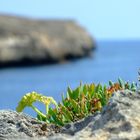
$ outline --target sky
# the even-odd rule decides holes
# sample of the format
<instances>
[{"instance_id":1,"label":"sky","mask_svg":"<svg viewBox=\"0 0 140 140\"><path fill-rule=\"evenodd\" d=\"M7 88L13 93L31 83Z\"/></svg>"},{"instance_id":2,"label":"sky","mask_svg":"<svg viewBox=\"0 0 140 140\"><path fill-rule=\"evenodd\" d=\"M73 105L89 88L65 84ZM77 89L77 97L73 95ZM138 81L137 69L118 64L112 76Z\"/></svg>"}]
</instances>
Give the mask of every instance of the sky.
<instances>
[{"instance_id":1,"label":"sky","mask_svg":"<svg viewBox=\"0 0 140 140\"><path fill-rule=\"evenodd\" d=\"M0 5L0 13L13 14L31 17L34 18L53 18L69 19L73 19L83 26L98 40L130 40L140 39L140 0L1 0Z\"/></svg>"}]
</instances>

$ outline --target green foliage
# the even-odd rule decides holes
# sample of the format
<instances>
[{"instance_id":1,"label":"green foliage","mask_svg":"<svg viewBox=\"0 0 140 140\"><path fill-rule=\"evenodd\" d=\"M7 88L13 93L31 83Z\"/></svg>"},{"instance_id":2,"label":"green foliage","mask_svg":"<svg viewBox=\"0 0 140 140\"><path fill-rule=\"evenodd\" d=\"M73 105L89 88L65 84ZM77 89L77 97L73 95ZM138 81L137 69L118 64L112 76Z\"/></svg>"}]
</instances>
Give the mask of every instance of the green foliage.
<instances>
[{"instance_id":1,"label":"green foliage","mask_svg":"<svg viewBox=\"0 0 140 140\"><path fill-rule=\"evenodd\" d=\"M62 97L62 102L61 102L57 104L55 100L51 97L47 97L42 95L35 92L29 93L24 96L23 97L19 103L17 108L15 109L19 112L24 111L22 110L26 107L30 107L35 111L37 112L37 118L42 121L46 121L48 123L53 123L57 125L62 126L67 123L76 121L83 118L88 115L91 114L95 113L97 111L101 111L102 107L106 105L107 105L109 99L115 91L127 89L134 91L136 90L136 84L133 83L131 84L122 80L119 77L118 82L119 83L114 83L111 81L109 81L109 87L103 86L100 84L97 85L93 84L87 84L83 85L81 83L80 86L73 90L69 87L68 87L66 96L65 98L63 94ZM46 112L45 114L43 113L34 106L33 103L35 102L38 101L42 103L46 106ZM49 108L50 104L54 104L55 106L54 108L50 107Z\"/></svg>"},{"instance_id":2,"label":"green foliage","mask_svg":"<svg viewBox=\"0 0 140 140\"><path fill-rule=\"evenodd\" d=\"M138 76L138 89L140 92L140 69L139 67Z\"/></svg>"},{"instance_id":3,"label":"green foliage","mask_svg":"<svg viewBox=\"0 0 140 140\"><path fill-rule=\"evenodd\" d=\"M51 97L47 97L42 95L35 92L30 92L32 93L28 93L22 97L22 98L18 104L17 109L16 107L17 112L21 112L23 111L25 107L31 107L34 111L38 112L37 113L40 117L41 118L46 118L46 115L44 114L40 111L34 106L33 105L34 102L38 101L44 104L45 104L46 108L46 114L47 114L49 109L49 105L52 103L53 104L57 107L57 104L55 100Z\"/></svg>"}]
</instances>

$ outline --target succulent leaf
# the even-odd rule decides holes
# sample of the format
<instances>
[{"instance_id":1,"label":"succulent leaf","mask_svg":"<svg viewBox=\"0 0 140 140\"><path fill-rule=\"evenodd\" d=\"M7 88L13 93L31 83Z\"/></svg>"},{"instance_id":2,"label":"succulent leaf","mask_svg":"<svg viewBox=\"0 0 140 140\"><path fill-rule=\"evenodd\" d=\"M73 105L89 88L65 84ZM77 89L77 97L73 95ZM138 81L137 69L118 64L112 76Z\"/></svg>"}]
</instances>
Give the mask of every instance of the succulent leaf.
<instances>
[{"instance_id":1,"label":"succulent leaf","mask_svg":"<svg viewBox=\"0 0 140 140\"><path fill-rule=\"evenodd\" d=\"M62 126L67 123L71 122L76 121L88 115L101 110L103 106L107 105L108 102L110 98L115 91L121 90L128 89L132 91L136 91L138 86L134 83L130 84L126 82L119 78L117 83L113 83L112 81L109 81L109 87L103 86L100 84L97 85L93 84L95 83L82 85L80 82L80 86L73 90L69 87L68 87L66 95L66 98L62 93L62 101L58 105L55 100L51 97L44 96L35 92L28 93L25 95L23 97L19 103L16 109L19 112L23 111L25 107L30 107L35 111L37 112L37 118L42 121L46 121L48 123L53 123L57 125ZM35 102L38 101L46 105L46 114L44 114L39 110L35 107L33 105L34 101ZM49 108L50 104L54 104L55 108L50 107Z\"/></svg>"},{"instance_id":2,"label":"succulent leaf","mask_svg":"<svg viewBox=\"0 0 140 140\"><path fill-rule=\"evenodd\" d=\"M118 81L120 85L121 88L124 89L125 89L125 82L120 78L119 77Z\"/></svg>"}]
</instances>

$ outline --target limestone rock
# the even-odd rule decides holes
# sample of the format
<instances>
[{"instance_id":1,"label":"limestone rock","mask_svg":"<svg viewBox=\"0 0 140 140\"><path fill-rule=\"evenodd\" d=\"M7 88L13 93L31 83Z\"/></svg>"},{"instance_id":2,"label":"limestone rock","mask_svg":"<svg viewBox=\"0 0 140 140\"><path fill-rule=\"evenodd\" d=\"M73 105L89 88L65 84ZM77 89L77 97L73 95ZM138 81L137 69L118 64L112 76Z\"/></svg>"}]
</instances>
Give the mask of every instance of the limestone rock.
<instances>
[{"instance_id":1,"label":"limestone rock","mask_svg":"<svg viewBox=\"0 0 140 140\"><path fill-rule=\"evenodd\" d=\"M113 97L110 100L109 105L104 108L102 112L88 117L78 122L67 125L66 127L62 129L62 133L65 133L65 135L63 134L49 138L49 140L63 139L82 140L133 140L140 140L140 93L134 93L130 91L126 90L124 91L120 91L115 93ZM43 139L41 140L45 140L47 139Z\"/></svg>"},{"instance_id":2,"label":"limestone rock","mask_svg":"<svg viewBox=\"0 0 140 140\"><path fill-rule=\"evenodd\" d=\"M9 120L6 116L2 117L5 113L1 111L0 112L0 129L0 139L2 135L6 134L7 138L9 138L13 133L17 136L15 140L21 140L22 138L21 136L27 136L23 138L27 140L140 140L140 93L138 92L132 92L128 90L124 90L126 91L119 91L115 93L114 94L110 100L107 106L105 106L101 112L97 112L96 114L92 115L89 116L77 122L68 124L62 128L61 128L59 133L54 133L47 135L43 136L37 135L39 134L34 131L35 130L34 126L26 125L26 123L24 123L27 127L30 126L29 133L28 131L22 131L18 132L19 128L15 124L18 124L21 116L16 113L15 112L17 120L13 122L15 123L8 123L9 121L7 120L13 121L12 120L16 119L13 116L11 120L10 112L8 115L9 115ZM29 118L23 122L31 122ZM41 125L39 121L38 124L36 123L37 127ZM11 126L15 126L10 129L9 124L11 124ZM32 131L34 135L30 135L31 130ZM20 135L23 133L25 135ZM38 137L33 137L35 136L40 136Z\"/></svg>"},{"instance_id":3,"label":"limestone rock","mask_svg":"<svg viewBox=\"0 0 140 140\"><path fill-rule=\"evenodd\" d=\"M14 111L10 110L0 110L0 140L4 140L19 139L29 139L31 137L48 136L53 134L54 132L55 134L55 126L51 125L52 126L47 126L46 123L42 122L39 121L23 113L18 113Z\"/></svg>"},{"instance_id":4,"label":"limestone rock","mask_svg":"<svg viewBox=\"0 0 140 140\"><path fill-rule=\"evenodd\" d=\"M92 49L95 48L95 43L92 38L86 30L79 25L74 21L70 20L38 20L18 17L10 16L6 16L0 15L0 65L8 64L13 63L17 64L28 63L43 63L59 61L70 58L80 57L84 56L89 55Z\"/></svg>"},{"instance_id":5,"label":"limestone rock","mask_svg":"<svg viewBox=\"0 0 140 140\"><path fill-rule=\"evenodd\" d=\"M99 118L99 116L98 115L98 119L89 123L83 130L77 133L75 137L77 137L81 139L84 139L84 137L89 139L94 138L94 140L140 140L140 105L139 107L140 101L140 94L138 93L133 93L129 91L125 90L127 91L120 91L114 94L114 95L111 99L108 106L107 105L101 113Z\"/></svg>"}]
</instances>

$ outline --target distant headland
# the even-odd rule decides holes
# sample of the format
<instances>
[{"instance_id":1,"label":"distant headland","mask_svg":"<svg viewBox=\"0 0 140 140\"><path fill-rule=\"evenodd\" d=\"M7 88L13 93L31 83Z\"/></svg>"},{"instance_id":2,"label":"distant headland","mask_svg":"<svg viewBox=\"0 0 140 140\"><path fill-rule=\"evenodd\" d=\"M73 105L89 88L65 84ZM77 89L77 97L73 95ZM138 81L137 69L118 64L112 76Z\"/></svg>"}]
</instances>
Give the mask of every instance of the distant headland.
<instances>
[{"instance_id":1,"label":"distant headland","mask_svg":"<svg viewBox=\"0 0 140 140\"><path fill-rule=\"evenodd\" d=\"M45 64L57 62L60 62L64 60L82 57L90 55L91 51L95 48L95 42L89 33L82 27L72 20L41 20L33 19L22 17L6 15L0 15L0 66L21 65L31 65L45 63Z\"/></svg>"}]
</instances>

